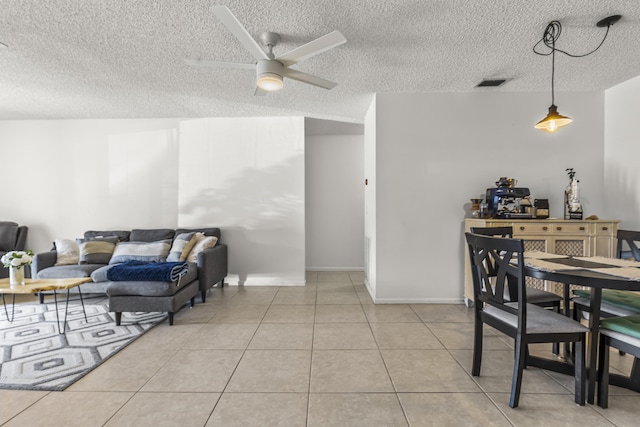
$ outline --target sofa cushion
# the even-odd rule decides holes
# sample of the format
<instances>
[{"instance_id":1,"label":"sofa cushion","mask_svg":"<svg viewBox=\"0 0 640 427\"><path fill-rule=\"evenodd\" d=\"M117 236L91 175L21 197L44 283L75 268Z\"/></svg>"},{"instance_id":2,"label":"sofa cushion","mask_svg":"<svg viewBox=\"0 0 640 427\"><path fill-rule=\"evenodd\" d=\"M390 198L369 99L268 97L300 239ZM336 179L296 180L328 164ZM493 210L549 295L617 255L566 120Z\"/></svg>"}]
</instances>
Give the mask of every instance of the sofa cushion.
<instances>
[{"instance_id":1,"label":"sofa cushion","mask_svg":"<svg viewBox=\"0 0 640 427\"><path fill-rule=\"evenodd\" d=\"M66 265L50 267L39 271L37 275L37 279L52 279L69 278L90 277L94 271L105 265L102 264L77 264L73 265Z\"/></svg>"},{"instance_id":2,"label":"sofa cushion","mask_svg":"<svg viewBox=\"0 0 640 427\"><path fill-rule=\"evenodd\" d=\"M194 231L189 233L182 233L176 236L171 247L169 254L167 258L167 262L180 262L185 260L195 244L197 240L196 234Z\"/></svg>"},{"instance_id":3,"label":"sofa cushion","mask_svg":"<svg viewBox=\"0 0 640 427\"><path fill-rule=\"evenodd\" d=\"M147 242L139 241L121 242L117 244L109 263L112 264L120 263L133 260L147 262L165 262L169 253L171 245L171 240L159 240L161 241Z\"/></svg>"},{"instance_id":4,"label":"sofa cushion","mask_svg":"<svg viewBox=\"0 0 640 427\"><path fill-rule=\"evenodd\" d=\"M197 240L191 251L187 257L186 261L190 262L197 263L197 257L199 253L206 249L211 248L215 246L218 240L218 238L214 236L205 236L201 233L196 233Z\"/></svg>"},{"instance_id":5,"label":"sofa cushion","mask_svg":"<svg viewBox=\"0 0 640 427\"><path fill-rule=\"evenodd\" d=\"M55 266L63 265L67 265L78 264L80 260L80 252L78 243L74 240L70 239L55 239L54 244L57 256Z\"/></svg>"},{"instance_id":6,"label":"sofa cushion","mask_svg":"<svg viewBox=\"0 0 640 427\"><path fill-rule=\"evenodd\" d=\"M110 265L104 265L97 269L92 272L90 276L93 282L103 282L108 281L107 277L107 273L110 268L114 266L113 264L108 264Z\"/></svg>"},{"instance_id":7,"label":"sofa cushion","mask_svg":"<svg viewBox=\"0 0 640 427\"><path fill-rule=\"evenodd\" d=\"M89 230L84 233L84 238L88 240L97 238L110 237L117 237L119 241L129 241L130 231L124 230L117 230L99 231Z\"/></svg>"},{"instance_id":8,"label":"sofa cushion","mask_svg":"<svg viewBox=\"0 0 640 427\"><path fill-rule=\"evenodd\" d=\"M153 242L167 239L171 240L174 238L175 232L173 229L132 229L130 236L130 241L147 242Z\"/></svg>"},{"instance_id":9,"label":"sofa cushion","mask_svg":"<svg viewBox=\"0 0 640 427\"><path fill-rule=\"evenodd\" d=\"M79 264L108 264L114 250L118 238L114 236L109 237L89 239L78 239L80 253Z\"/></svg>"},{"instance_id":10,"label":"sofa cushion","mask_svg":"<svg viewBox=\"0 0 640 427\"><path fill-rule=\"evenodd\" d=\"M183 233L194 232L200 232L204 234L206 236L213 236L217 237L219 242L221 239L221 232L220 228L216 227L211 227L207 228L196 228L192 229L180 228L176 230L176 235Z\"/></svg>"}]
</instances>

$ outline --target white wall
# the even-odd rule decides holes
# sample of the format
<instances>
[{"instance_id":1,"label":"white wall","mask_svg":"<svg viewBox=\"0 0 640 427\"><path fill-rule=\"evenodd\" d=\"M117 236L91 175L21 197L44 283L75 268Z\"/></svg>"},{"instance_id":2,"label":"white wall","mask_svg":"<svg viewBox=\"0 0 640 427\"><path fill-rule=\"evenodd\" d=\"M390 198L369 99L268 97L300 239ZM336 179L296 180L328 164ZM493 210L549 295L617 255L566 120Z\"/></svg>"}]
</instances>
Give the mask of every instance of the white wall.
<instances>
[{"instance_id":1,"label":"white wall","mask_svg":"<svg viewBox=\"0 0 640 427\"><path fill-rule=\"evenodd\" d=\"M0 218L14 221L29 226L28 247L37 252L49 250L55 238L80 238L86 229L116 229L173 227L177 224L178 136L179 120L171 119L151 120L96 120L0 121L0 168L5 186L12 185L16 189L4 192L0 210ZM8 155L13 151L20 151L18 156Z\"/></svg>"},{"instance_id":2,"label":"white wall","mask_svg":"<svg viewBox=\"0 0 640 427\"><path fill-rule=\"evenodd\" d=\"M319 135L306 137L305 154L306 236L306 270L326 271L352 270L364 270L364 140L362 135Z\"/></svg>"},{"instance_id":3,"label":"white wall","mask_svg":"<svg viewBox=\"0 0 640 427\"><path fill-rule=\"evenodd\" d=\"M79 238L86 229L115 229L204 226L220 226L230 252L230 284L255 283L304 284L304 124L301 118L216 119L186 120L172 119L20 121L0 121L0 165L6 190L0 208L0 219L11 220L29 226L28 247L37 252L49 250L55 238ZM12 151L19 152L17 156L6 155Z\"/></svg>"},{"instance_id":4,"label":"white wall","mask_svg":"<svg viewBox=\"0 0 640 427\"><path fill-rule=\"evenodd\" d=\"M623 220L619 228L633 230L640 230L640 170L639 164L640 154L640 122L638 118L638 99L640 99L640 76L605 91L605 146L604 159L605 211L607 216Z\"/></svg>"},{"instance_id":5,"label":"white wall","mask_svg":"<svg viewBox=\"0 0 640 427\"><path fill-rule=\"evenodd\" d=\"M365 178L367 182L365 189L365 240L364 244L365 248L365 272L366 278L365 282L370 295L375 299L377 280L377 262L376 229L377 224L376 215L376 189L377 185L376 168L376 122L377 118L376 107L376 97L375 95L365 116L364 139L364 162Z\"/></svg>"},{"instance_id":6,"label":"white wall","mask_svg":"<svg viewBox=\"0 0 640 427\"><path fill-rule=\"evenodd\" d=\"M463 291L463 217L470 198L479 196L501 176L517 177L521 186L530 187L533 198L550 198L551 215L558 217L563 214L562 202L564 189L568 182L565 168L572 167L577 171L586 217L594 213L603 218L604 93L556 94L560 112L575 119L572 124L554 134L543 133L532 126L545 115L549 104L548 94L484 92L468 94L378 94L376 102L376 210L377 282L375 294L375 302L452 302L461 300Z\"/></svg>"},{"instance_id":7,"label":"white wall","mask_svg":"<svg viewBox=\"0 0 640 427\"><path fill-rule=\"evenodd\" d=\"M186 227L212 223L222 227L223 240L229 244L229 283L252 285L304 285L305 279L304 118L217 118L186 121L181 124L180 149L179 224Z\"/></svg>"}]
</instances>

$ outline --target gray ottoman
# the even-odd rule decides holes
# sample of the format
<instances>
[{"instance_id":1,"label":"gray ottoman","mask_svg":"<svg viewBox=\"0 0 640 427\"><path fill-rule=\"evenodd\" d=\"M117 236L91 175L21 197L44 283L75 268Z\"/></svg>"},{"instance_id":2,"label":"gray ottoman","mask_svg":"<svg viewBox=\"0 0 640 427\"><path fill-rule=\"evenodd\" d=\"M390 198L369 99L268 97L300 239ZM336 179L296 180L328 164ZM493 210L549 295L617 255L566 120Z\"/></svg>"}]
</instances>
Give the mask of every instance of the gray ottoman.
<instances>
[{"instance_id":1,"label":"gray ottoman","mask_svg":"<svg viewBox=\"0 0 640 427\"><path fill-rule=\"evenodd\" d=\"M190 301L193 308L200 286L196 269L190 267L188 273L179 282L135 281L110 281L106 291L109 298L109 311L115 312L116 324L120 326L122 312L167 312L169 316L169 323L173 326L174 314Z\"/></svg>"}]
</instances>

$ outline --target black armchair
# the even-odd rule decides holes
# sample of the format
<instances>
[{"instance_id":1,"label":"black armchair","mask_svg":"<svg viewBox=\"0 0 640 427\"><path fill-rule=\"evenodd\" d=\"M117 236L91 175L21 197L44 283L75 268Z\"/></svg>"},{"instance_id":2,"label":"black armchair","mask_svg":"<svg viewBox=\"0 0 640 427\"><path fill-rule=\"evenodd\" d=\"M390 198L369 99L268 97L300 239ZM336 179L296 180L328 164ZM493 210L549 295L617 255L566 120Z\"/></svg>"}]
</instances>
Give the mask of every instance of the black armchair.
<instances>
[{"instance_id":1,"label":"black armchair","mask_svg":"<svg viewBox=\"0 0 640 427\"><path fill-rule=\"evenodd\" d=\"M14 222L6 221L0 221L0 257L9 252L15 250L24 250L26 242L28 227L26 226L21 226ZM0 278L5 278L9 276L8 269L2 268L0 270Z\"/></svg>"}]
</instances>

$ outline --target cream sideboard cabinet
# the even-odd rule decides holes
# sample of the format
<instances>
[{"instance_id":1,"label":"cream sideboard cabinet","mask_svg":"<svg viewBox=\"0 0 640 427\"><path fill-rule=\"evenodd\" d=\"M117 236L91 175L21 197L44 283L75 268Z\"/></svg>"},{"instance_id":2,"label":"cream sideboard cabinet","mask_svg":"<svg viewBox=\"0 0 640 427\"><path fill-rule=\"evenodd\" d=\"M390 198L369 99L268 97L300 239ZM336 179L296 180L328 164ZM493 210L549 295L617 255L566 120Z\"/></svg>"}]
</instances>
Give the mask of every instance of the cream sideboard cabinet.
<instances>
[{"instance_id":1,"label":"cream sideboard cabinet","mask_svg":"<svg viewBox=\"0 0 640 427\"><path fill-rule=\"evenodd\" d=\"M559 254L577 256L594 256L615 257L616 236L619 220L598 220L522 219L487 219L465 218L465 232L469 232L471 227L500 227L509 226L513 228L514 238L524 239L525 250L535 250ZM464 253L464 299L468 307L473 300L473 288L468 250L463 235ZM527 282L528 286L555 292L562 294L562 285L548 283L528 277Z\"/></svg>"}]
</instances>

